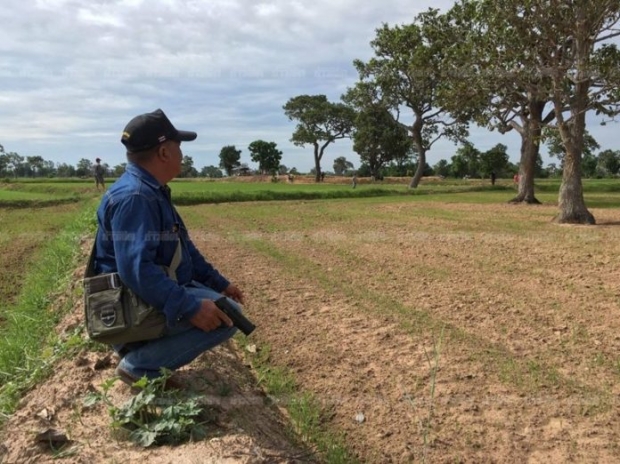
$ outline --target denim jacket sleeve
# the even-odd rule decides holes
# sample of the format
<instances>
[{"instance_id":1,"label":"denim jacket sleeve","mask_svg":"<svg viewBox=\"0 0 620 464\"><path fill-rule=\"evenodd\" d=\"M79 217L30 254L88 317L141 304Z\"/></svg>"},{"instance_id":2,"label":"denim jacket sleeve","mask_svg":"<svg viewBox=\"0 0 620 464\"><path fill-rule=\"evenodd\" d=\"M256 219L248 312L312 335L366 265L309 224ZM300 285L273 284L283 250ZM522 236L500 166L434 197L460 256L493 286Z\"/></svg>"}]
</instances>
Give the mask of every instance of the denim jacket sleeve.
<instances>
[{"instance_id":1,"label":"denim jacket sleeve","mask_svg":"<svg viewBox=\"0 0 620 464\"><path fill-rule=\"evenodd\" d=\"M110 218L110 224L112 228L114 252L118 272L123 282L135 291L143 300L164 312L169 326L174 326L181 317L189 319L199 310L200 301L188 293L184 287L168 277L157 260L158 251L162 234L160 209L156 200L140 194L135 194L127 197L113 207Z\"/></svg>"}]
</instances>

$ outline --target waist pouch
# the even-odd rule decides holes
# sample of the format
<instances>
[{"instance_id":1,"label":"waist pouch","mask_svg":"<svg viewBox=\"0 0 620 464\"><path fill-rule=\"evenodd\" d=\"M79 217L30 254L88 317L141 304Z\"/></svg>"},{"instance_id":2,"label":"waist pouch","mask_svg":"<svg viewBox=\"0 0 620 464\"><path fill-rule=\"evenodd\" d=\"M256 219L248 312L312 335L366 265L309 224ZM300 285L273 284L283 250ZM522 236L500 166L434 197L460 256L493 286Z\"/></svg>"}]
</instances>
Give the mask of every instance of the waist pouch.
<instances>
[{"instance_id":1,"label":"waist pouch","mask_svg":"<svg viewBox=\"0 0 620 464\"><path fill-rule=\"evenodd\" d=\"M121 282L117 273L110 273L84 279L84 293L85 321L88 334L91 339L105 344L122 344L137 341L154 339L162 336L166 326L166 319L163 313L145 302L130 289Z\"/></svg>"},{"instance_id":2,"label":"waist pouch","mask_svg":"<svg viewBox=\"0 0 620 464\"><path fill-rule=\"evenodd\" d=\"M85 324L89 338L95 341L113 345L154 339L162 336L166 326L166 318L162 311L148 304L123 283L117 273L94 275L94 260L95 246L94 244L83 281L84 291ZM181 251L181 246L179 241L170 267L163 267L168 276L176 281L176 269L180 261Z\"/></svg>"}]
</instances>

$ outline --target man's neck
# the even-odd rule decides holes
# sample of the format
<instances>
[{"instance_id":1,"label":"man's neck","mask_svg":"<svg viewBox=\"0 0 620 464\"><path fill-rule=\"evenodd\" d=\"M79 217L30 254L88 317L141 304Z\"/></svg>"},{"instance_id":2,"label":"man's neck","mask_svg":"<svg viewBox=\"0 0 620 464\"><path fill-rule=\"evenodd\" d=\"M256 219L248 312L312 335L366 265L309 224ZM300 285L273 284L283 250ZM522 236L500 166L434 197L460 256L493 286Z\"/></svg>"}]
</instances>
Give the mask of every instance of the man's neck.
<instances>
[{"instance_id":1,"label":"man's neck","mask_svg":"<svg viewBox=\"0 0 620 464\"><path fill-rule=\"evenodd\" d=\"M166 185L171 179L169 175L165 171L165 170L155 163L146 163L138 165L145 170L150 174L162 185Z\"/></svg>"}]
</instances>

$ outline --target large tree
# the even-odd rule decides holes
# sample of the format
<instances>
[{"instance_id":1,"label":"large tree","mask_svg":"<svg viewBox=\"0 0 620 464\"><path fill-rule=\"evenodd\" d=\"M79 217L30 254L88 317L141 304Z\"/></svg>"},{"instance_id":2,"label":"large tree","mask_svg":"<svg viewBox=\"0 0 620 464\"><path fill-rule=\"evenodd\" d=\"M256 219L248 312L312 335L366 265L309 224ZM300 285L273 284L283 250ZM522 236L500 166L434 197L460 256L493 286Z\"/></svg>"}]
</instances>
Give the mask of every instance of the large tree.
<instances>
[{"instance_id":1,"label":"large tree","mask_svg":"<svg viewBox=\"0 0 620 464\"><path fill-rule=\"evenodd\" d=\"M464 0L452 8L448 14L458 30L461 38L448 51L450 71L446 73L448 85L442 96L442 104L456 114L468 115L479 125L504 133L513 130L521 136L518 192L511 202L539 203L534 193L534 179L543 128L555 118L555 112L551 105L550 80L548 76L532 73L532 68L524 62L535 58L536 52L532 45L539 40L537 28L524 29L514 23L509 16L503 14L502 3L488 1Z\"/></svg>"},{"instance_id":2,"label":"large tree","mask_svg":"<svg viewBox=\"0 0 620 464\"><path fill-rule=\"evenodd\" d=\"M198 172L194 165L193 157L184 155L182 159L181 166L181 172L178 177L183 178L193 178L198 176Z\"/></svg>"},{"instance_id":3,"label":"large tree","mask_svg":"<svg viewBox=\"0 0 620 464\"><path fill-rule=\"evenodd\" d=\"M510 164L509 161L509 156L507 152L507 146L502 144L497 144L489 150L480 154L479 163L480 174L482 178L490 177L492 173L499 177L507 175Z\"/></svg>"},{"instance_id":4,"label":"large tree","mask_svg":"<svg viewBox=\"0 0 620 464\"><path fill-rule=\"evenodd\" d=\"M93 168L93 164L89 159L83 158L78 161L76 169L76 175L80 177L88 177L92 175Z\"/></svg>"},{"instance_id":5,"label":"large tree","mask_svg":"<svg viewBox=\"0 0 620 464\"><path fill-rule=\"evenodd\" d=\"M353 163L347 160L344 156L340 156L334 160L333 167L335 175L341 176L345 175L349 171L353 171L354 167Z\"/></svg>"},{"instance_id":6,"label":"large tree","mask_svg":"<svg viewBox=\"0 0 620 464\"><path fill-rule=\"evenodd\" d=\"M231 145L222 147L219 155L220 159L219 167L225 170L227 176L232 176L234 168L239 167L240 163L241 150L237 150L234 145L230 146Z\"/></svg>"},{"instance_id":7,"label":"large tree","mask_svg":"<svg viewBox=\"0 0 620 464\"><path fill-rule=\"evenodd\" d=\"M26 156L27 168L27 173L35 177L39 176L42 169L44 165L44 160L41 156L38 155L34 156Z\"/></svg>"},{"instance_id":8,"label":"large tree","mask_svg":"<svg viewBox=\"0 0 620 464\"><path fill-rule=\"evenodd\" d=\"M439 98L446 81L444 71L447 67L445 59L447 50L459 38L453 35L454 29L446 17L432 9L417 16L413 24L390 27L385 24L376 31L376 38L370 43L376 56L367 62L356 60L354 64L359 74L359 82L346 96L357 101L359 106L378 103L387 107L395 120L411 134L413 146L418 158L417 169L408 187L416 188L421 180L426 164L426 154L437 140L443 137L461 141L467 133L467 128L463 117L451 118L448 112L441 106ZM412 122L401 121L400 114L403 109L411 110Z\"/></svg>"},{"instance_id":9,"label":"large tree","mask_svg":"<svg viewBox=\"0 0 620 464\"><path fill-rule=\"evenodd\" d=\"M282 152L277 149L277 144L274 142L268 142L261 140L255 140L248 147L251 156L251 160L259 164L259 169L263 174L267 173L274 174L278 172L278 170L282 156Z\"/></svg>"},{"instance_id":10,"label":"large tree","mask_svg":"<svg viewBox=\"0 0 620 464\"><path fill-rule=\"evenodd\" d=\"M215 178L222 178L223 174L221 170L215 166L211 165L202 168L201 172L200 170L200 174L202 177Z\"/></svg>"},{"instance_id":11,"label":"large tree","mask_svg":"<svg viewBox=\"0 0 620 464\"><path fill-rule=\"evenodd\" d=\"M620 112L619 76L620 56L616 47L607 42L620 33L616 27L620 14L620 0L506 0L499 2L492 0L480 0L473 3L487 23L488 31L496 31L493 36L505 35L505 40L490 45L496 48L495 61L500 59L511 66L502 74L493 74L493 79L506 75L510 79L514 79L522 90L533 97L529 102L541 104L549 102L555 120L551 126L557 128L566 150L564 161L563 177L558 200L559 210L556 220L562 223L596 223L585 204L582 185L582 159L587 112L593 110L609 117ZM532 143L540 139L540 125L546 121L551 125L551 118L544 117L532 125ZM528 117L540 114L530 105L524 109ZM505 105L513 109L515 105ZM533 88L528 82L535 83Z\"/></svg>"},{"instance_id":12,"label":"large tree","mask_svg":"<svg viewBox=\"0 0 620 464\"><path fill-rule=\"evenodd\" d=\"M480 177L481 153L472 143L466 142L458 149L456 153L451 159L451 171L454 177L458 178L467 176L472 177Z\"/></svg>"},{"instance_id":13,"label":"large tree","mask_svg":"<svg viewBox=\"0 0 620 464\"><path fill-rule=\"evenodd\" d=\"M536 5L536 23L542 27L548 40L553 41L554 46L547 50L547 59L553 63L552 68L546 71L551 73L554 107L557 114L557 126L566 149L564 160L562 184L560 188L558 203L559 211L555 221L562 223L595 223L594 217L587 209L584 201L581 177L581 162L586 124L586 114L590 109L611 117L620 113L620 77L617 72L620 65L620 53L615 45L604 44L607 40L620 34L616 27L620 16L620 0L574 0L558 6L559 14L553 14L555 28L551 27L542 20L542 5ZM560 30L560 41L557 36L556 29Z\"/></svg>"},{"instance_id":14,"label":"large tree","mask_svg":"<svg viewBox=\"0 0 620 464\"><path fill-rule=\"evenodd\" d=\"M386 107L374 104L370 104L361 108L357 115L355 123L355 130L353 134L353 150L359 154L361 161L369 166L372 176L378 179L382 167L391 161L411 158L412 150L412 142L406 129L396 122Z\"/></svg>"},{"instance_id":15,"label":"large tree","mask_svg":"<svg viewBox=\"0 0 620 464\"><path fill-rule=\"evenodd\" d=\"M356 112L350 107L342 103L330 103L325 95L301 95L291 98L283 107L286 116L291 120L298 123L291 139L294 145L304 147L307 143L314 147L315 177L316 182L320 182L321 174L321 161L327 146L337 140L350 137Z\"/></svg>"}]
</instances>

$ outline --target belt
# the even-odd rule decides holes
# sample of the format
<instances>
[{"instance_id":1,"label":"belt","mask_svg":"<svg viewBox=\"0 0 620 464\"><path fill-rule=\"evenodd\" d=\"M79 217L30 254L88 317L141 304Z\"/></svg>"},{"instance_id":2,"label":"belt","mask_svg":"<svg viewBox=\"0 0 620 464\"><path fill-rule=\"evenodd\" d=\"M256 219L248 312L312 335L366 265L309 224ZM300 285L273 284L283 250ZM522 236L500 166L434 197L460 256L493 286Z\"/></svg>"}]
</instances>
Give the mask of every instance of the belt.
<instances>
[{"instance_id":1,"label":"belt","mask_svg":"<svg viewBox=\"0 0 620 464\"><path fill-rule=\"evenodd\" d=\"M120 288L122 286L122 282L120 278L117 273L107 273L85 279L85 284L86 290L89 294L96 293L107 290L112 289Z\"/></svg>"}]
</instances>

